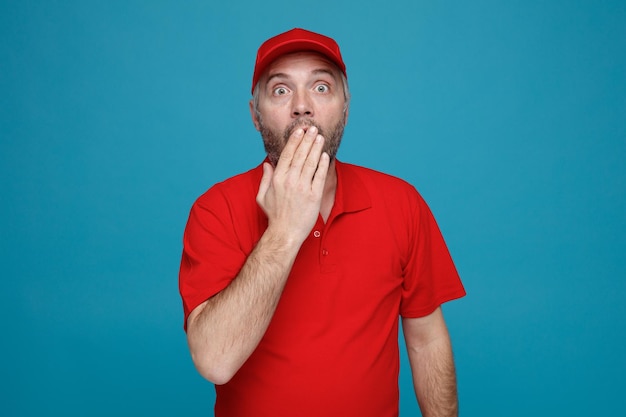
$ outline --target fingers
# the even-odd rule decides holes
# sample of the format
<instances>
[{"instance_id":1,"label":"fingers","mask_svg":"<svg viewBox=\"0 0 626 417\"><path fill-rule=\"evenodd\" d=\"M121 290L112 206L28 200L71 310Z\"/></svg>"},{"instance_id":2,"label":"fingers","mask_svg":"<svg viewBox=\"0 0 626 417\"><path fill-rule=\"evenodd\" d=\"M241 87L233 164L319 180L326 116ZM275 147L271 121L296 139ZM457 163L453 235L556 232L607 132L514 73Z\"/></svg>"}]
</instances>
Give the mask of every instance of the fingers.
<instances>
[{"instance_id":1,"label":"fingers","mask_svg":"<svg viewBox=\"0 0 626 417\"><path fill-rule=\"evenodd\" d=\"M296 153L296 157L292 163L292 167L300 168L302 177L308 180L312 180L319 166L324 144L324 139L321 135L317 134L317 128L312 132L307 132L301 144Z\"/></svg>"},{"instance_id":2,"label":"fingers","mask_svg":"<svg viewBox=\"0 0 626 417\"><path fill-rule=\"evenodd\" d=\"M287 142L285 146L281 152L275 171L280 172L284 172L288 171L291 165L292 161L299 146L304 136L304 131L302 128L298 128L292 133Z\"/></svg>"},{"instance_id":3,"label":"fingers","mask_svg":"<svg viewBox=\"0 0 626 417\"><path fill-rule=\"evenodd\" d=\"M265 195L270 187L274 169L269 163L265 162L263 165L263 173L258 192L257 197L257 201Z\"/></svg>"},{"instance_id":4,"label":"fingers","mask_svg":"<svg viewBox=\"0 0 626 417\"><path fill-rule=\"evenodd\" d=\"M317 168L319 161L320 154L322 153L322 143L323 139L321 135L318 135L318 131L315 126L311 126L305 133L291 162L291 167L303 169L303 174L310 174L308 178L313 178L313 174Z\"/></svg>"},{"instance_id":5,"label":"fingers","mask_svg":"<svg viewBox=\"0 0 626 417\"><path fill-rule=\"evenodd\" d=\"M317 167L322 150L324 138L318 134L318 129L314 126L310 126L305 133L302 128L295 129L282 152L276 167L276 172L285 173L292 168L296 172L300 172L311 179Z\"/></svg>"},{"instance_id":6,"label":"fingers","mask_svg":"<svg viewBox=\"0 0 626 417\"><path fill-rule=\"evenodd\" d=\"M321 194L324 190L324 186L328 172L330 163L330 158L327 152L323 152L320 158L319 163L313 177L312 186L312 190L317 193Z\"/></svg>"}]
</instances>

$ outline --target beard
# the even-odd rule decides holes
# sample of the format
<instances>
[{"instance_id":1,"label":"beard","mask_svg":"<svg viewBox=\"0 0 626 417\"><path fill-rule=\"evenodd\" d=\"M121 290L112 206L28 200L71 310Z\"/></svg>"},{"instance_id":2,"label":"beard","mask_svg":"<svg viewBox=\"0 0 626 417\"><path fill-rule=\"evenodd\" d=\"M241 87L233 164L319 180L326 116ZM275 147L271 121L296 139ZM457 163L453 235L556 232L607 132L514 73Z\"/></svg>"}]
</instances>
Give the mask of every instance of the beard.
<instances>
[{"instance_id":1,"label":"beard","mask_svg":"<svg viewBox=\"0 0 626 417\"><path fill-rule=\"evenodd\" d=\"M308 127L315 126L318 130L318 134L322 135L325 139L323 149L329 156L331 161L335 159L344 131L345 124L342 120L334 126L327 130L323 128L310 118L299 118L295 120L281 132L274 131L266 127L263 123L260 116L258 121L260 133L263 139L265 150L272 165L276 166L283 149L293 132L300 127Z\"/></svg>"}]
</instances>

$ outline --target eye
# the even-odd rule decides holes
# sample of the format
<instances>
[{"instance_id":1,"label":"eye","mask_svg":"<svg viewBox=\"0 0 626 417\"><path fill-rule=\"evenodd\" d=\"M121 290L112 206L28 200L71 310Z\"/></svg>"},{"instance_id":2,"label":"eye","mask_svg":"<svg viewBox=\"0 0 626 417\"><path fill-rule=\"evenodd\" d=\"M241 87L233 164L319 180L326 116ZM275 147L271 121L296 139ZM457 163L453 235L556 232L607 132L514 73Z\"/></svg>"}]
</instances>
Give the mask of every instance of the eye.
<instances>
[{"instance_id":1,"label":"eye","mask_svg":"<svg viewBox=\"0 0 626 417\"><path fill-rule=\"evenodd\" d=\"M329 91L329 86L325 84L320 84L316 86L315 89L318 93L325 93Z\"/></svg>"},{"instance_id":2,"label":"eye","mask_svg":"<svg viewBox=\"0 0 626 417\"><path fill-rule=\"evenodd\" d=\"M287 94L288 90L284 87L278 87L273 90L273 94L277 96L283 95Z\"/></svg>"}]
</instances>

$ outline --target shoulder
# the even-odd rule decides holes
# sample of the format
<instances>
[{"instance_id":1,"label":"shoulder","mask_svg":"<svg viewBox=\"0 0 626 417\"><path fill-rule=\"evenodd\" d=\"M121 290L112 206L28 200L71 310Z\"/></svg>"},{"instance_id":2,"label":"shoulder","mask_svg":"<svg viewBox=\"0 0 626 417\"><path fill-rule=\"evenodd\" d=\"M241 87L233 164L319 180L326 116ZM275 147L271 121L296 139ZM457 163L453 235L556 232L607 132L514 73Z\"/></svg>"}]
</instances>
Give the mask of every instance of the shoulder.
<instances>
[{"instance_id":1,"label":"shoulder","mask_svg":"<svg viewBox=\"0 0 626 417\"><path fill-rule=\"evenodd\" d=\"M370 195L374 198L378 197L386 199L392 199L396 198L421 200L422 199L417 190L412 184L401 178L379 171L361 166L342 162L339 166L339 170L340 174L346 182L360 182Z\"/></svg>"},{"instance_id":2,"label":"shoulder","mask_svg":"<svg viewBox=\"0 0 626 417\"><path fill-rule=\"evenodd\" d=\"M262 173L262 169L260 165L250 170L244 172L217 183L212 186L196 199L195 205L203 207L213 206L217 204L236 204L243 201L249 201L251 196L254 203Z\"/></svg>"},{"instance_id":3,"label":"shoulder","mask_svg":"<svg viewBox=\"0 0 626 417\"><path fill-rule=\"evenodd\" d=\"M413 185L405 180L395 176L372 169L352 164L340 163L338 170L338 174L341 178L342 195L343 201L368 201L368 205L377 213L387 219L388 222L400 225L406 225L418 223L433 216L423 197ZM353 203L343 203L348 207L353 207Z\"/></svg>"},{"instance_id":4,"label":"shoulder","mask_svg":"<svg viewBox=\"0 0 626 417\"><path fill-rule=\"evenodd\" d=\"M383 172L357 165L343 162L339 163L340 168L343 172L358 176L362 180L368 183L377 185L382 184L400 188L414 188L410 183L400 178Z\"/></svg>"}]
</instances>

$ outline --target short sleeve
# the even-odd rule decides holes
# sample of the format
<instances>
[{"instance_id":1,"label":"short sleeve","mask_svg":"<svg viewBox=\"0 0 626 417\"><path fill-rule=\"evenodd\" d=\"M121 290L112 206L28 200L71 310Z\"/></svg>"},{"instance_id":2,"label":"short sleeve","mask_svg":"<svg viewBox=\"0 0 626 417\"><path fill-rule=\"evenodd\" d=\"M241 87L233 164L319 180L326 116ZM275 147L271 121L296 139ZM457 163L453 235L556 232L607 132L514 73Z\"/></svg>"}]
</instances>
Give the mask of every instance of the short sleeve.
<instances>
[{"instance_id":1,"label":"short sleeve","mask_svg":"<svg viewBox=\"0 0 626 417\"><path fill-rule=\"evenodd\" d=\"M431 313L443 303L458 298L463 297L466 293L443 237L431 211L421 196L415 191L413 214L410 220L409 243L407 261L404 271L404 275L400 313L404 317L422 317Z\"/></svg>"},{"instance_id":2,"label":"short sleeve","mask_svg":"<svg viewBox=\"0 0 626 417\"><path fill-rule=\"evenodd\" d=\"M228 203L225 197L218 187L214 187L198 199L192 206L183 237L183 249L179 275L179 288L183 303L184 312L185 328L189 314L200 304L221 291L235 278L246 259L246 255L237 240Z\"/></svg>"}]
</instances>

